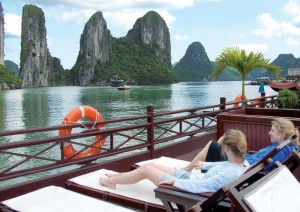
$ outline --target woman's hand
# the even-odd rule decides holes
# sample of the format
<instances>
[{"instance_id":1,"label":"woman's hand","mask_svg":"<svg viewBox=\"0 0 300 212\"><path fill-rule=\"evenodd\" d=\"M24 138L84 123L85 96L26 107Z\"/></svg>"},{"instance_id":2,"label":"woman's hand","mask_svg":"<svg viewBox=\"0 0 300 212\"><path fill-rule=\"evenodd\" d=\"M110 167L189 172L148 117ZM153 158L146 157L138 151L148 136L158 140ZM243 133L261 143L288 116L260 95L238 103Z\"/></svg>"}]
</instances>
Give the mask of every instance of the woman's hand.
<instances>
[{"instance_id":1,"label":"woman's hand","mask_svg":"<svg viewBox=\"0 0 300 212\"><path fill-rule=\"evenodd\" d=\"M175 180L166 180L161 182L157 185L165 184L169 185L173 185Z\"/></svg>"},{"instance_id":2,"label":"woman's hand","mask_svg":"<svg viewBox=\"0 0 300 212\"><path fill-rule=\"evenodd\" d=\"M198 161L194 164L192 165L196 168L194 169L198 169L202 170L203 166L204 161L203 163L203 161Z\"/></svg>"}]
</instances>

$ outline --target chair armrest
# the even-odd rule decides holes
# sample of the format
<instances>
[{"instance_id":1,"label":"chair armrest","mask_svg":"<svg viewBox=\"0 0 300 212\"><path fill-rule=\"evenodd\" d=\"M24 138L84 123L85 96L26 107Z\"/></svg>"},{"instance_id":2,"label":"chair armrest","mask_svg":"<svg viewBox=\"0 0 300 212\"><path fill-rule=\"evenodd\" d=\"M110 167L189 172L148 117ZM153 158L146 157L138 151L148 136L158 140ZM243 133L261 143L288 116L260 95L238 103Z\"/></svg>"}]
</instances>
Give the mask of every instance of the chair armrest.
<instances>
[{"instance_id":1,"label":"chair armrest","mask_svg":"<svg viewBox=\"0 0 300 212\"><path fill-rule=\"evenodd\" d=\"M193 195L198 196L204 197L206 198L210 197L213 193L214 192L198 193L191 193L187 191L180 189L168 184L161 184L157 187L167 189L173 191L175 191L179 192Z\"/></svg>"},{"instance_id":2,"label":"chair armrest","mask_svg":"<svg viewBox=\"0 0 300 212\"><path fill-rule=\"evenodd\" d=\"M161 199L167 211L175 211L174 204L171 203L175 203L179 211L187 211L197 204L201 207L201 203L205 201L205 208L207 204L213 206L216 199L212 196L217 193L210 193L212 192L206 193L196 194L181 190L181 189L176 188L171 185L161 184L159 187L154 190L155 194L155 197ZM219 204L223 209L226 208L230 208L230 202L227 198Z\"/></svg>"},{"instance_id":3,"label":"chair armrest","mask_svg":"<svg viewBox=\"0 0 300 212\"><path fill-rule=\"evenodd\" d=\"M189 193L173 187L174 186L168 185L160 185L159 187L154 190L155 194L155 197L161 200L163 204L167 211L175 211L176 209L172 203L175 203L179 211L185 211L189 209L199 202L205 201L206 197L203 197L196 194Z\"/></svg>"}]
</instances>

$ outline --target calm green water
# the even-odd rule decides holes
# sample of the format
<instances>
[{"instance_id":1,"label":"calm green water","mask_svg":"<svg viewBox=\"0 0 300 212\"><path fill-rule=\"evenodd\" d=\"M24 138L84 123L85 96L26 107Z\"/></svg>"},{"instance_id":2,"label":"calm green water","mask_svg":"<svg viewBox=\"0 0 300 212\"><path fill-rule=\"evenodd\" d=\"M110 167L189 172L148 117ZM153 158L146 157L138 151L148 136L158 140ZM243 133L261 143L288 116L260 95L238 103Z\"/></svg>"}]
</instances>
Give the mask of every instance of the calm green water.
<instances>
[{"instance_id":1,"label":"calm green water","mask_svg":"<svg viewBox=\"0 0 300 212\"><path fill-rule=\"evenodd\" d=\"M153 105L156 112L168 111L202 106L214 104L219 104L219 97L226 97L228 102L233 100L237 94L241 93L241 82L232 81L228 82L210 82L182 83L158 86L132 86L130 90L120 91L112 87L56 87L0 91L0 131L41 127L45 127L60 124L66 114L72 109L81 105L89 105L97 109L103 116L105 120L114 119L129 116L146 114L146 105ZM246 94L247 98L254 98L260 95L258 92L258 86L246 86ZM269 86L265 86L266 95L270 95L277 94Z\"/></svg>"}]
</instances>

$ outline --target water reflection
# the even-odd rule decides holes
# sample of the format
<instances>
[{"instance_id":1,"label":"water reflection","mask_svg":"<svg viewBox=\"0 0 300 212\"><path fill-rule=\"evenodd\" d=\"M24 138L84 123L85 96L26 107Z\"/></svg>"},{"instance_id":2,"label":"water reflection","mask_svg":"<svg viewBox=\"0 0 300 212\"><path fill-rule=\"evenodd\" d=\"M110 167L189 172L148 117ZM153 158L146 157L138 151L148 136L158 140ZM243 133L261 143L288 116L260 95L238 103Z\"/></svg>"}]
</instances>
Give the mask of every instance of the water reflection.
<instances>
[{"instance_id":1,"label":"water reflection","mask_svg":"<svg viewBox=\"0 0 300 212\"><path fill-rule=\"evenodd\" d=\"M184 83L172 84L172 98L170 99L172 107L172 110L204 106L209 105L219 104L220 97L226 97L227 101L233 101L235 98L241 91L242 82L236 81L229 81L225 82L202 82ZM258 91L259 86L245 86L245 94L248 99L255 98L261 94ZM273 91L269 86L265 86L266 95L274 95L278 92Z\"/></svg>"},{"instance_id":2,"label":"water reflection","mask_svg":"<svg viewBox=\"0 0 300 212\"><path fill-rule=\"evenodd\" d=\"M140 115L145 114L147 105L155 105L157 110L165 109L165 110L170 108L170 104L169 100L171 96L171 91L170 86L132 86L130 90L119 91L115 88L109 87L91 88L87 88L82 91L81 103L85 105L89 105L98 109L104 117L106 119L112 119L130 116L135 115Z\"/></svg>"},{"instance_id":3,"label":"water reflection","mask_svg":"<svg viewBox=\"0 0 300 212\"><path fill-rule=\"evenodd\" d=\"M48 94L48 89L46 88L42 88L38 89L24 89L23 94L22 108L23 116L23 121L27 129L28 128L33 128L41 126L45 126L48 125L49 109Z\"/></svg>"},{"instance_id":4,"label":"water reflection","mask_svg":"<svg viewBox=\"0 0 300 212\"><path fill-rule=\"evenodd\" d=\"M4 128L5 110L5 101L3 96L5 95L0 91L0 129L3 129Z\"/></svg>"},{"instance_id":5,"label":"water reflection","mask_svg":"<svg viewBox=\"0 0 300 212\"><path fill-rule=\"evenodd\" d=\"M74 108L78 106L82 105L81 99L83 88L81 87L75 87L69 86L71 87L58 87L48 88L48 99L50 107L49 108L49 116L48 125L59 125L62 121L66 114Z\"/></svg>"}]
</instances>

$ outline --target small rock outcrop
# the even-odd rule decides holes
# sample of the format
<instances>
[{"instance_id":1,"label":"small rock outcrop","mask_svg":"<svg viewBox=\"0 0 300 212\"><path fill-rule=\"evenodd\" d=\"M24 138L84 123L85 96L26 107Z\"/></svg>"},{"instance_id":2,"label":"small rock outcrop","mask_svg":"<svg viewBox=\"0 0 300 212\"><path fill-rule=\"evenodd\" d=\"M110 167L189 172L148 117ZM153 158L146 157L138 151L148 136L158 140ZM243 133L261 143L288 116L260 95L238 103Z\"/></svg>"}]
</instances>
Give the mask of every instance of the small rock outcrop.
<instances>
[{"instance_id":1,"label":"small rock outcrop","mask_svg":"<svg viewBox=\"0 0 300 212\"><path fill-rule=\"evenodd\" d=\"M151 11L146 13L143 17L138 19L135 23L133 27L128 33L126 37L131 40L139 41L143 44L147 44L151 46L154 50L157 57L163 62L171 66L171 48L170 35L169 30L164 20L156 11Z\"/></svg>"},{"instance_id":2,"label":"small rock outcrop","mask_svg":"<svg viewBox=\"0 0 300 212\"><path fill-rule=\"evenodd\" d=\"M66 82L65 75L67 71L65 71L61 63L60 59L56 58L57 57L52 57L49 54L48 57L51 57L51 62L49 65L50 67L50 71L48 77L48 85L51 86L62 86L67 84Z\"/></svg>"},{"instance_id":3,"label":"small rock outcrop","mask_svg":"<svg viewBox=\"0 0 300 212\"><path fill-rule=\"evenodd\" d=\"M110 32L107 28L106 20L103 17L102 12L96 12L89 20L86 24L80 40L80 49L76 64L73 68L76 73L75 85L91 85L92 81L94 77L94 70L98 60L101 64L105 64L109 59L109 53L110 41L111 37Z\"/></svg>"},{"instance_id":4,"label":"small rock outcrop","mask_svg":"<svg viewBox=\"0 0 300 212\"><path fill-rule=\"evenodd\" d=\"M193 43L189 45L187 50L185 54L181 60L175 65L173 69L177 75L180 82L181 81L200 81L207 80L207 79L212 72L212 68L213 68L211 63L204 48L200 42L193 42Z\"/></svg>"},{"instance_id":5,"label":"small rock outcrop","mask_svg":"<svg viewBox=\"0 0 300 212\"><path fill-rule=\"evenodd\" d=\"M5 67L12 72L17 76L19 76L19 68L17 64L10 60L5 60L4 63Z\"/></svg>"},{"instance_id":6,"label":"small rock outcrop","mask_svg":"<svg viewBox=\"0 0 300 212\"><path fill-rule=\"evenodd\" d=\"M34 5L26 5L23 7L22 22L21 49L20 64L20 77L22 81L22 87L39 87L48 86L48 76L50 69L48 65L51 58L48 57L50 54L47 47L46 29L45 24L45 19L43 11L38 7Z\"/></svg>"},{"instance_id":7,"label":"small rock outcrop","mask_svg":"<svg viewBox=\"0 0 300 212\"><path fill-rule=\"evenodd\" d=\"M15 76L16 75L4 66L5 65L0 64L0 90L15 89L20 88L21 86L21 79L20 81L19 77Z\"/></svg>"}]
</instances>

